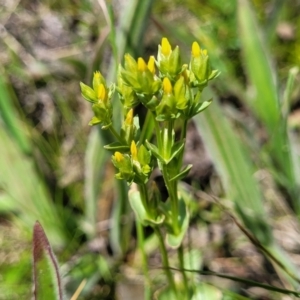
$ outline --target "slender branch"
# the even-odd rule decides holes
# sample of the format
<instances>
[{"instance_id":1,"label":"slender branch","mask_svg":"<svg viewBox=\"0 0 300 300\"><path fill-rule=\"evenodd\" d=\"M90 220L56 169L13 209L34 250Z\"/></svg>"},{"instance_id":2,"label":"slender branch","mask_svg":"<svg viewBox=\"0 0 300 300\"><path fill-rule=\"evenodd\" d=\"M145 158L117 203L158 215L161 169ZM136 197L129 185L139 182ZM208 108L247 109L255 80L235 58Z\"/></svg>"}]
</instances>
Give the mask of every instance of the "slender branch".
<instances>
[{"instance_id":1,"label":"slender branch","mask_svg":"<svg viewBox=\"0 0 300 300\"><path fill-rule=\"evenodd\" d=\"M149 202L148 193L147 189L146 184L139 184L138 186L139 188L141 199L146 211L147 211L148 214L151 214L151 212L149 208Z\"/></svg>"},{"instance_id":2,"label":"slender branch","mask_svg":"<svg viewBox=\"0 0 300 300\"><path fill-rule=\"evenodd\" d=\"M184 255L182 243L177 250L177 252L179 260L179 265L181 270L184 270ZM188 282L187 278L186 273L185 271L182 271L183 280L186 293L187 291L188 293Z\"/></svg>"},{"instance_id":3,"label":"slender branch","mask_svg":"<svg viewBox=\"0 0 300 300\"><path fill-rule=\"evenodd\" d=\"M108 127L108 128L112 134L120 143L124 144L124 139L122 139L122 138L117 132L112 125Z\"/></svg>"},{"instance_id":4,"label":"slender branch","mask_svg":"<svg viewBox=\"0 0 300 300\"><path fill-rule=\"evenodd\" d=\"M159 229L160 228L154 227L153 228L159 240L160 250L161 250L162 260L165 272L168 279L169 284L175 295L177 295L176 285L175 284L173 276L171 272L171 269L169 265L168 256L166 248L164 242L163 237Z\"/></svg>"},{"instance_id":5,"label":"slender branch","mask_svg":"<svg viewBox=\"0 0 300 300\"><path fill-rule=\"evenodd\" d=\"M170 270L172 270L182 272L188 272L195 273L206 276L214 276L222 278L229 279L234 281L243 283L251 286L255 286L263 288L269 290L285 294L292 295L297 296L295 297L300 298L300 292L287 289L280 288L275 286L257 282L255 281L237 277L229 275L219 273L211 271L207 271L184 269L179 269L171 267L170 266ZM161 268L159 269L165 269L165 267Z\"/></svg>"},{"instance_id":6,"label":"slender branch","mask_svg":"<svg viewBox=\"0 0 300 300\"><path fill-rule=\"evenodd\" d=\"M144 247L144 234L142 224L136 219L137 236L138 240L138 246L141 252L142 258L142 262L143 270L145 278L145 300L150 300L151 298L151 280L150 280L148 264L147 257Z\"/></svg>"}]
</instances>

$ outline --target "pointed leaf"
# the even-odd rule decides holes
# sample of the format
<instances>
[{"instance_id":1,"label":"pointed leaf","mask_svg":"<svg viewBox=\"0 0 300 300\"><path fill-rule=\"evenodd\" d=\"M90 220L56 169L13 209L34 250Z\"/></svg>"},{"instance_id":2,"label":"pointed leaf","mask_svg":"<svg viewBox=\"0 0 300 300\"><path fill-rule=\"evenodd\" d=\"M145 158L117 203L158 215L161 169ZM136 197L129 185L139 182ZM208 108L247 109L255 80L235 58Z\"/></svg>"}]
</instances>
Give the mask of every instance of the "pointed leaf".
<instances>
[{"instance_id":1,"label":"pointed leaf","mask_svg":"<svg viewBox=\"0 0 300 300\"><path fill-rule=\"evenodd\" d=\"M181 141L176 143L172 146L171 155L171 156L166 162L167 164L171 161L178 155L179 155L181 151L183 151L185 144L185 143Z\"/></svg>"},{"instance_id":2,"label":"pointed leaf","mask_svg":"<svg viewBox=\"0 0 300 300\"><path fill-rule=\"evenodd\" d=\"M127 145L122 144L119 142L114 142L104 146L105 149L112 151L118 151L120 152L129 151L129 146Z\"/></svg>"},{"instance_id":3,"label":"pointed leaf","mask_svg":"<svg viewBox=\"0 0 300 300\"><path fill-rule=\"evenodd\" d=\"M33 266L34 288L34 292L33 290L35 300L53 300L57 299L62 300L63 298L62 286L57 262L46 235L42 227L38 221L34 224L33 241Z\"/></svg>"},{"instance_id":4,"label":"pointed leaf","mask_svg":"<svg viewBox=\"0 0 300 300\"><path fill-rule=\"evenodd\" d=\"M161 224L164 220L164 216L163 215L159 215L155 218L151 218L146 210L142 201L141 196L139 191L132 188L129 192L129 201L132 208L134 212L140 223L144 225L144 226Z\"/></svg>"},{"instance_id":5,"label":"pointed leaf","mask_svg":"<svg viewBox=\"0 0 300 300\"><path fill-rule=\"evenodd\" d=\"M194 165L190 164L188 165L177 175L170 179L171 180L169 181L180 180L186 177L186 176L189 172L193 166Z\"/></svg>"},{"instance_id":6,"label":"pointed leaf","mask_svg":"<svg viewBox=\"0 0 300 300\"><path fill-rule=\"evenodd\" d=\"M157 159L163 163L166 163L165 159L161 156L157 147L146 140L145 143L146 141L146 145L147 147Z\"/></svg>"},{"instance_id":7,"label":"pointed leaf","mask_svg":"<svg viewBox=\"0 0 300 300\"><path fill-rule=\"evenodd\" d=\"M212 98L210 99L205 101L197 104L196 105L193 111L193 116L194 116L198 114L207 108L212 102Z\"/></svg>"}]
</instances>

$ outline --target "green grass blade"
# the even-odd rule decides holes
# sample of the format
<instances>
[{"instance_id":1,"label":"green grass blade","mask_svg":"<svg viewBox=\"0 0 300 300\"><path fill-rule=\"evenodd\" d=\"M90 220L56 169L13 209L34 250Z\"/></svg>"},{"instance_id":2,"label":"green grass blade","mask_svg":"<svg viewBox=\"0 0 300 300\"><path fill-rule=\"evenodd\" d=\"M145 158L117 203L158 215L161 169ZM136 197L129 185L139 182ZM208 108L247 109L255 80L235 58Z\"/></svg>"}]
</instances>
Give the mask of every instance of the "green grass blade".
<instances>
[{"instance_id":1,"label":"green grass blade","mask_svg":"<svg viewBox=\"0 0 300 300\"><path fill-rule=\"evenodd\" d=\"M297 275L297 270L286 256L275 243L269 226L267 220L263 205L261 192L253 176L254 168L251 162L249 154L233 131L228 121L223 114L219 103L215 101L212 106L201 114L195 117L195 123L204 141L206 147L222 180L227 197L235 202L235 209L243 221L245 226L258 240L261 244L269 250L284 267ZM291 282L295 284L294 278L290 278Z\"/></svg>"},{"instance_id":2,"label":"green grass blade","mask_svg":"<svg viewBox=\"0 0 300 300\"><path fill-rule=\"evenodd\" d=\"M280 117L279 100L276 85L276 80L275 75L267 48L260 28L259 28L251 6L248 0L238 0L238 21L240 33L241 44L244 57L244 63L247 74L254 88L252 92L252 96L249 103L257 115L267 127L269 132L273 132L275 127L277 128Z\"/></svg>"},{"instance_id":3,"label":"green grass blade","mask_svg":"<svg viewBox=\"0 0 300 300\"><path fill-rule=\"evenodd\" d=\"M85 157L85 183L84 187L85 205L85 213L84 228L85 232L91 236L95 236L96 232L96 225L97 219L96 220L97 209L96 211L98 197L102 187L101 183L101 179L104 175L104 167L110 154L103 148L104 144L100 131L95 128L94 127L90 134L88 142L88 146L86 150Z\"/></svg>"},{"instance_id":4,"label":"green grass blade","mask_svg":"<svg viewBox=\"0 0 300 300\"><path fill-rule=\"evenodd\" d=\"M215 101L211 107L195 118L196 125L202 136L224 185L225 190L228 198L233 200L239 213L242 214L243 220L251 232L264 244L268 244L273 240L269 229L265 221L265 217L261 193L253 177L254 169L246 149L242 148L241 143L231 128L229 123L224 116L217 101Z\"/></svg>"},{"instance_id":5,"label":"green grass blade","mask_svg":"<svg viewBox=\"0 0 300 300\"><path fill-rule=\"evenodd\" d=\"M1 142L0 147L0 189L8 196L0 199L2 201L13 201L13 203L8 205L18 213L18 218L21 222L23 227L30 231L36 220L42 220L51 240L55 246L62 246L66 241L66 237L64 232L62 223L52 202L49 194L44 185L43 181L38 175L36 171L35 166L31 158L25 155L19 148L15 140L12 140L9 134L4 128L0 126L0 138ZM3 202L0 207L6 207Z\"/></svg>"},{"instance_id":6,"label":"green grass blade","mask_svg":"<svg viewBox=\"0 0 300 300\"><path fill-rule=\"evenodd\" d=\"M266 150L272 164L271 167L279 184L286 189L292 199L294 208L297 214L300 215L299 189L295 175L295 167L292 155L290 151L290 145L286 125L286 101L280 104L276 84L276 73L272 66L269 52L263 38L263 34L257 23L254 13L248 1L246 0L239 0L238 5L238 15L240 34L244 56L244 60L246 71L254 89L254 93L250 103L251 107L266 128L270 137Z\"/></svg>"},{"instance_id":7,"label":"green grass blade","mask_svg":"<svg viewBox=\"0 0 300 300\"><path fill-rule=\"evenodd\" d=\"M299 73L299 69L298 67L294 67L289 70L289 73L287 82L283 97L282 110L282 114L285 120L285 124L287 121L288 113L290 112L290 108L292 100L292 91L293 93L296 77Z\"/></svg>"},{"instance_id":8,"label":"green grass blade","mask_svg":"<svg viewBox=\"0 0 300 300\"><path fill-rule=\"evenodd\" d=\"M31 146L29 141L27 137L26 126L22 122L18 112L15 108L12 101L11 92L6 81L6 78L3 71L0 66L0 115L6 127L10 134L16 141L21 150L25 153L29 154L31 151Z\"/></svg>"}]
</instances>

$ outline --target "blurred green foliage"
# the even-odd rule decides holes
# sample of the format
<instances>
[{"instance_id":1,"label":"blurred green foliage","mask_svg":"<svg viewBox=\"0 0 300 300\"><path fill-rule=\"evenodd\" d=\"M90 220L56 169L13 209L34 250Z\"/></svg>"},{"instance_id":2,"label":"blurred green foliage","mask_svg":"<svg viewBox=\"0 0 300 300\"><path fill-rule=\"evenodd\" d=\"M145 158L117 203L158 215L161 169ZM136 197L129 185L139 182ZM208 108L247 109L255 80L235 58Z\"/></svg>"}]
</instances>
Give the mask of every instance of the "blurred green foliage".
<instances>
[{"instance_id":1,"label":"blurred green foliage","mask_svg":"<svg viewBox=\"0 0 300 300\"><path fill-rule=\"evenodd\" d=\"M113 1L12 1L1 1L0 21L0 264L0 299L30 298L31 289L31 248L32 228L37 219L42 225L58 257L69 299L83 280L87 281L79 299L112 299L117 288L117 280L125 274L126 262L134 250L133 219L127 201L127 187L114 181L114 171L109 161L109 153L101 149L110 138L87 126L91 116L89 106L80 96L79 81L90 84L93 71L101 69L110 82L125 52L145 57L156 52L162 36L167 36L173 46L177 44L188 57L191 43L195 40L209 51L213 67L221 71L221 75L211 88L215 103L195 122L216 170L203 191L223 199L224 204L264 246L266 256L271 253L283 266L273 263L279 275L296 273L296 265L280 248L272 233L280 220L290 218L295 228L299 228L300 201L299 196L300 179L299 158L299 114L300 88L298 70L300 63L299 3L291 0L283 1L278 0L180 1L122 1L120 6ZM197 228L207 228L207 223L222 219L225 211L204 209L197 206L192 209ZM154 254L157 242L150 234L148 242L148 255ZM200 187L199 178L194 178L192 186ZM141 266L134 258L132 264L135 270ZM298 255L300 246L296 244L293 255ZM295 288L297 279L293 278L289 281ZM266 178L270 178L272 184L266 184ZM205 284L205 294L210 289ZM272 299L279 297L270 293ZM195 196L190 205L195 205Z\"/></svg>"}]
</instances>

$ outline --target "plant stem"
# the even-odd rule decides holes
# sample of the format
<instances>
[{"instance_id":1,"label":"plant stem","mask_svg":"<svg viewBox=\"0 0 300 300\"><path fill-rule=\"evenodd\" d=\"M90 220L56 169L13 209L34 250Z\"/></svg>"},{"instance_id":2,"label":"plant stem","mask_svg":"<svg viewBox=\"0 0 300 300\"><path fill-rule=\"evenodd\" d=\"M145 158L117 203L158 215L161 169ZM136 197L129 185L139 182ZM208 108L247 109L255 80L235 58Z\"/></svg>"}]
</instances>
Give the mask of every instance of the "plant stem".
<instances>
[{"instance_id":1,"label":"plant stem","mask_svg":"<svg viewBox=\"0 0 300 300\"><path fill-rule=\"evenodd\" d=\"M165 246L163 237L159 229L160 228L154 227L153 228L159 240L160 247L162 258L163 265L166 275L168 279L169 284L175 295L177 295L177 292L175 283L171 272L170 269L168 258L167 251Z\"/></svg>"},{"instance_id":2,"label":"plant stem","mask_svg":"<svg viewBox=\"0 0 300 300\"><path fill-rule=\"evenodd\" d=\"M108 127L113 136L121 143L124 144L124 141L114 128L112 125Z\"/></svg>"},{"instance_id":3,"label":"plant stem","mask_svg":"<svg viewBox=\"0 0 300 300\"><path fill-rule=\"evenodd\" d=\"M149 204L148 193L147 188L145 184L139 184L138 186L139 188L141 199L146 211L147 211L148 214L151 214L151 211L149 209Z\"/></svg>"},{"instance_id":4,"label":"plant stem","mask_svg":"<svg viewBox=\"0 0 300 300\"><path fill-rule=\"evenodd\" d=\"M184 286L187 296L188 294L188 282L187 278L186 273L184 270L185 266L184 265L184 255L182 243L177 250L177 252L179 260L179 264L181 271L182 269L182 274L183 278Z\"/></svg>"},{"instance_id":5,"label":"plant stem","mask_svg":"<svg viewBox=\"0 0 300 300\"><path fill-rule=\"evenodd\" d=\"M161 149L162 142L161 137L161 132L160 132L161 130L159 124L155 119L155 116L153 116L155 125L156 132L156 136L157 140L158 149Z\"/></svg>"},{"instance_id":6,"label":"plant stem","mask_svg":"<svg viewBox=\"0 0 300 300\"><path fill-rule=\"evenodd\" d=\"M143 270L145 278L145 295L144 293L145 300L150 300L151 298L151 282L149 274L148 264L147 260L147 256L145 252L144 245L144 234L142 224L136 219L137 236L138 240L138 245L141 252L142 258L142 262Z\"/></svg>"}]
</instances>

